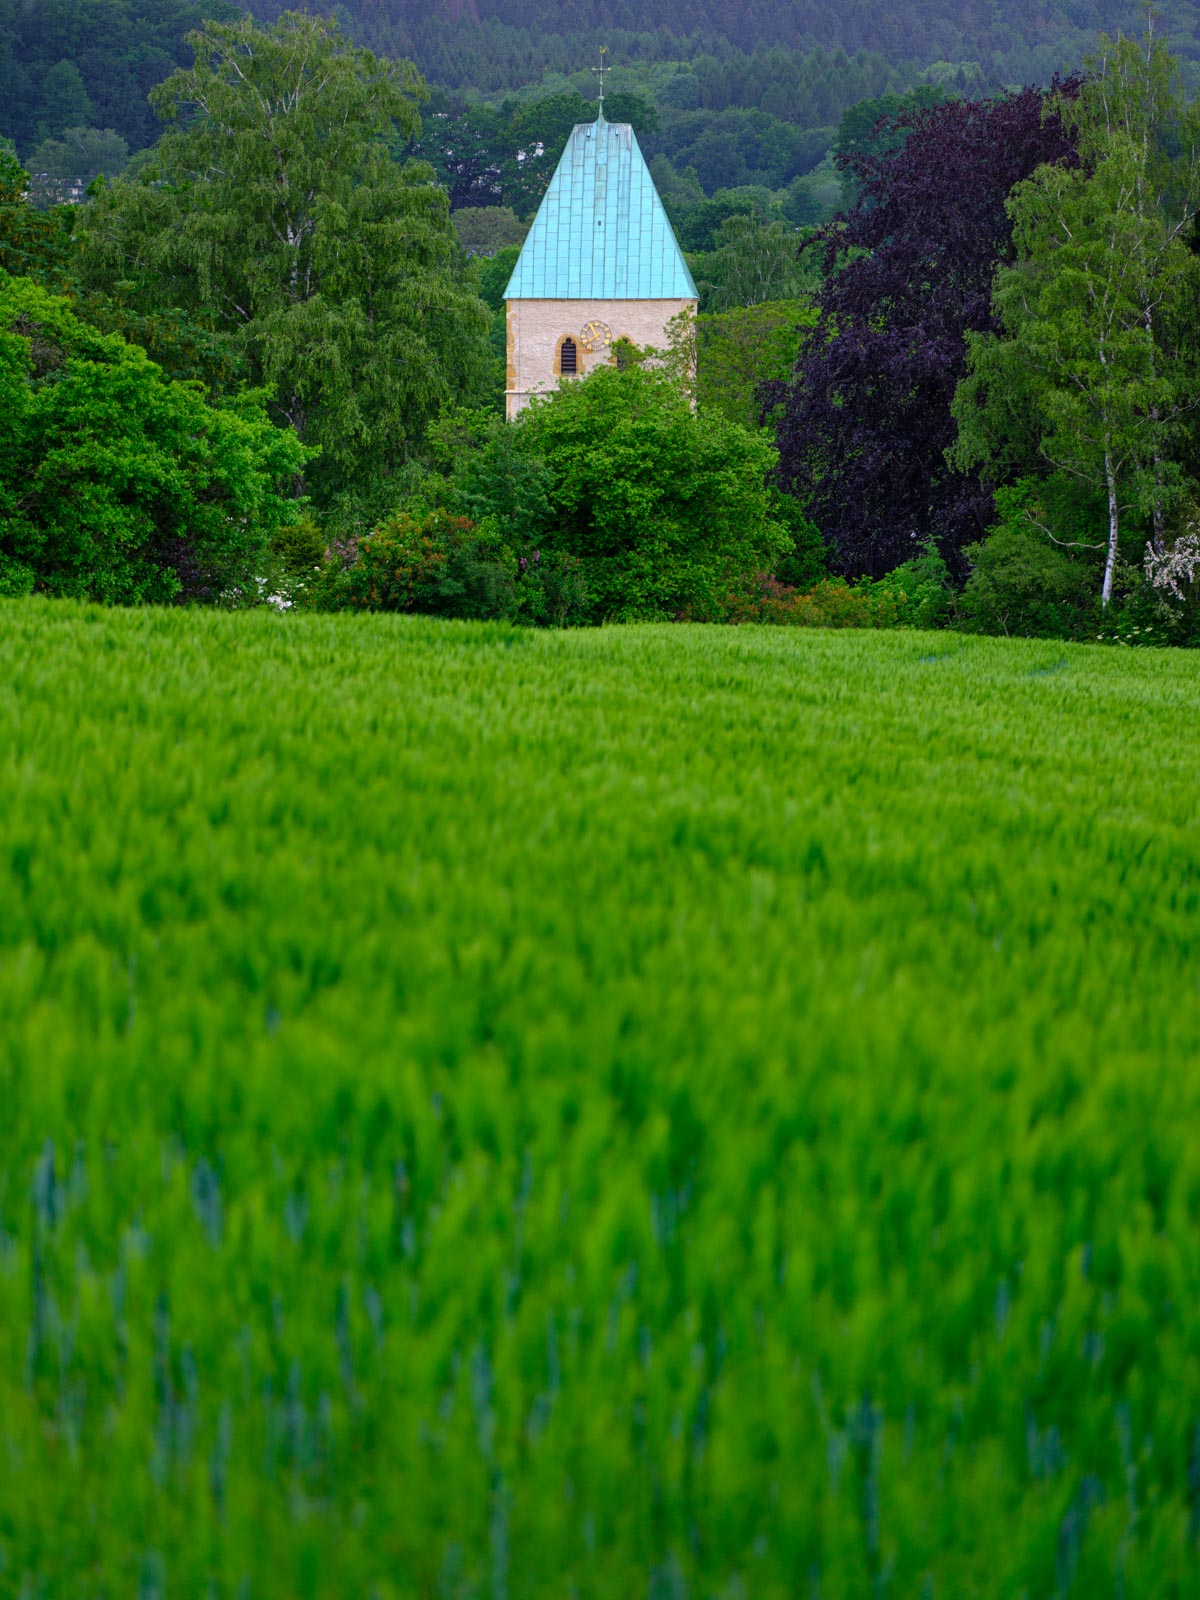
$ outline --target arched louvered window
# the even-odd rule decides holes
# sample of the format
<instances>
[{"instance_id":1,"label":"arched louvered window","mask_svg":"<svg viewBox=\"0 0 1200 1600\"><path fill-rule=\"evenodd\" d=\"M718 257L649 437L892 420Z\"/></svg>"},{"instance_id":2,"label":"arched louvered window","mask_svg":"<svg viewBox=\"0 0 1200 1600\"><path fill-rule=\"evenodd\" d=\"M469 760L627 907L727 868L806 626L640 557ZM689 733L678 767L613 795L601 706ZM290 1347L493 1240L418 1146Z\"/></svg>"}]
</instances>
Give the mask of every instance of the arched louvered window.
<instances>
[{"instance_id":1,"label":"arched louvered window","mask_svg":"<svg viewBox=\"0 0 1200 1600\"><path fill-rule=\"evenodd\" d=\"M563 341L560 353L560 373L566 375L576 374L578 369L577 364L577 347L574 339L568 338Z\"/></svg>"}]
</instances>

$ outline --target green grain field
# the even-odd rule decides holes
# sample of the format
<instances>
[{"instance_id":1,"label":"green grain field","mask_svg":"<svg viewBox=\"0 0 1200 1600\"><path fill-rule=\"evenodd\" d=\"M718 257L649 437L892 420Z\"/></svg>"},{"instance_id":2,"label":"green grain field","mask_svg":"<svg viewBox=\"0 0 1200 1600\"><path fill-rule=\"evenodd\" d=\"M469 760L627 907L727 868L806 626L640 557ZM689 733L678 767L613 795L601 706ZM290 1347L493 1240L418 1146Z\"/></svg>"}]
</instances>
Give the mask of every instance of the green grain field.
<instances>
[{"instance_id":1,"label":"green grain field","mask_svg":"<svg viewBox=\"0 0 1200 1600\"><path fill-rule=\"evenodd\" d=\"M1052 1600L1190 1600L1200 1588L1200 669L1192 655L934 635L644 627L557 634L387 618L113 611L31 602L0 604L0 1595L34 1600Z\"/></svg>"}]
</instances>

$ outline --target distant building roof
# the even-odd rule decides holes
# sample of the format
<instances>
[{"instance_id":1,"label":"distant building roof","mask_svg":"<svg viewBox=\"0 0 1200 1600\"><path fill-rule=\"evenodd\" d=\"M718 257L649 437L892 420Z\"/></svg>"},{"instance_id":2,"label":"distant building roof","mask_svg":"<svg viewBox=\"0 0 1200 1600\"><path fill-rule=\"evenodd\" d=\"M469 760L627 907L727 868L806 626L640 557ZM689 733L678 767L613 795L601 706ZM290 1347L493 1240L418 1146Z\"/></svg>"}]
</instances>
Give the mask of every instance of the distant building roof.
<instances>
[{"instance_id":1,"label":"distant building roof","mask_svg":"<svg viewBox=\"0 0 1200 1600\"><path fill-rule=\"evenodd\" d=\"M630 124L607 123L601 114L594 123L575 125L525 241L505 294L505 299L696 299L697 291Z\"/></svg>"}]
</instances>

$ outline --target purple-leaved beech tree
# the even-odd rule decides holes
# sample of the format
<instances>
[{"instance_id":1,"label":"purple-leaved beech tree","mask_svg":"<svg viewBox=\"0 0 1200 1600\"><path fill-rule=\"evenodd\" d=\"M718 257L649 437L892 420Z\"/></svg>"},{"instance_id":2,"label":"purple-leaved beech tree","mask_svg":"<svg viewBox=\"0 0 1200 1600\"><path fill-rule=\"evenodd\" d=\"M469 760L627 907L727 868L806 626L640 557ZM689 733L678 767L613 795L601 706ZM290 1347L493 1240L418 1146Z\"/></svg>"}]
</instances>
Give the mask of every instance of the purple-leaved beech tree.
<instances>
[{"instance_id":1,"label":"purple-leaved beech tree","mask_svg":"<svg viewBox=\"0 0 1200 1600\"><path fill-rule=\"evenodd\" d=\"M1040 90L1028 89L987 101L957 101L906 114L896 122L908 135L901 146L881 154L853 151L844 162L859 187L855 206L817 235L829 277L816 299L820 320L804 332L792 381L763 387L763 400L778 411L779 484L797 497L828 540L835 565L846 574L880 574L909 558L932 536L949 559L984 533L992 499L977 477L951 469L944 455L956 436L950 405L966 366L966 336L992 327L991 288L996 267L1011 258L1012 224L1004 206L1012 187L1044 163L1075 162L1073 138ZM1070 96L1078 89L1074 80L1056 84L1057 94Z\"/></svg>"}]
</instances>

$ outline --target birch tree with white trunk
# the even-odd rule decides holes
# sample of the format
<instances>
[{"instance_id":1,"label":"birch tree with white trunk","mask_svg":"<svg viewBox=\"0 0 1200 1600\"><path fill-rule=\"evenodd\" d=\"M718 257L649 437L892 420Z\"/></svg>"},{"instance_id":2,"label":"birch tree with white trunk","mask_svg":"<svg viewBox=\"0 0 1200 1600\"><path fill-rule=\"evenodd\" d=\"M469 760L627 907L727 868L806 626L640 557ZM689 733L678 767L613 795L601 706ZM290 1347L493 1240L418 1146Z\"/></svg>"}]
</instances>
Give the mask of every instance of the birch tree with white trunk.
<instances>
[{"instance_id":1,"label":"birch tree with white trunk","mask_svg":"<svg viewBox=\"0 0 1200 1600\"><path fill-rule=\"evenodd\" d=\"M997 274L992 301L999 332L971 337L968 370L954 401L960 436L952 454L961 467L995 468L1003 457L1005 420L1021 414L1033 431L1043 470L1067 475L1094 490L1107 508L1107 523L1091 547L1104 553L1101 604L1110 604L1125 517L1135 513L1153 529L1152 542L1161 550L1167 518L1189 489L1177 448L1197 404L1197 340L1191 308L1197 304L1200 265L1189 246L1200 196L1200 165L1194 112L1184 107L1172 58L1152 35L1141 44L1128 39L1104 40L1076 101L1062 105L1062 116L1077 129L1080 165L1041 168L1009 197L1017 260Z\"/></svg>"}]
</instances>

